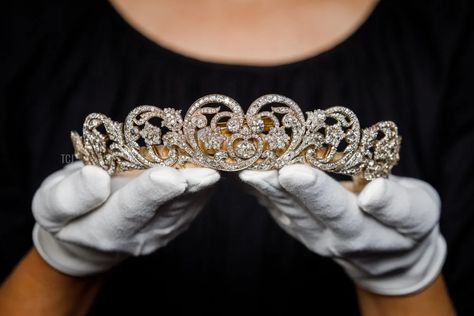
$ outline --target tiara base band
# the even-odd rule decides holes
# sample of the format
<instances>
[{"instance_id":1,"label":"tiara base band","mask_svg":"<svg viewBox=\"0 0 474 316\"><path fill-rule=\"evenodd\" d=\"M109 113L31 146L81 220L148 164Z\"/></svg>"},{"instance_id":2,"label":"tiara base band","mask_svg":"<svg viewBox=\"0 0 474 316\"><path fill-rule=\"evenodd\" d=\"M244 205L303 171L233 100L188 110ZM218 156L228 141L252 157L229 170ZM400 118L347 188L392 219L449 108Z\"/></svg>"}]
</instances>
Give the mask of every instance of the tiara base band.
<instances>
[{"instance_id":1,"label":"tiara base band","mask_svg":"<svg viewBox=\"0 0 474 316\"><path fill-rule=\"evenodd\" d=\"M279 169L286 165L301 163L310 165L324 171L360 177L370 180L380 177L386 177L398 162L401 139L396 124L390 121L379 122L369 128L361 129L356 115L347 108L339 106L306 112L306 118L297 104L289 98L275 94L265 95L255 100L245 113L236 101L224 95L214 94L202 97L193 103L183 118L180 110L144 105L133 109L128 115L124 123L117 122L100 113L93 113L86 116L81 137L77 132L70 132L76 157L85 163L99 166L112 175L123 171L147 169L157 165L183 168L191 165L211 168L224 171L237 171L245 169L262 170Z\"/></svg>"}]
</instances>

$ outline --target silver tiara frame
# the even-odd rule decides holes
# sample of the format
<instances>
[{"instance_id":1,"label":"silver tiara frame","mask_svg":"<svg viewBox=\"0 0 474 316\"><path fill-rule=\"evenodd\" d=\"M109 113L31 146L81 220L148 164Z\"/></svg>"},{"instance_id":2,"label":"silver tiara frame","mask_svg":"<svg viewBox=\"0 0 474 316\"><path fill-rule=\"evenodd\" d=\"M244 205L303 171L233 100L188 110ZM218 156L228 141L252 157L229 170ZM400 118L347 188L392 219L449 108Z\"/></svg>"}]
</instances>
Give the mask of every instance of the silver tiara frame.
<instances>
[{"instance_id":1,"label":"silver tiara frame","mask_svg":"<svg viewBox=\"0 0 474 316\"><path fill-rule=\"evenodd\" d=\"M99 166L112 175L125 171L146 169L159 165L180 168L192 166L206 167L224 171L237 171L245 169L264 170L279 169L286 165L301 163L329 172L361 177L368 180L387 176L398 162L401 141L396 124L390 121L379 122L368 128L362 130L355 114L347 108L338 106L306 112L306 118L299 106L290 98L275 94L264 95L252 102L246 113L234 99L224 95L212 94L200 98L192 104L183 118L180 110L144 105L133 109L128 115L124 123L117 122L100 113L89 114L84 121L82 136L73 131L71 135L76 157L85 163Z\"/></svg>"}]
</instances>

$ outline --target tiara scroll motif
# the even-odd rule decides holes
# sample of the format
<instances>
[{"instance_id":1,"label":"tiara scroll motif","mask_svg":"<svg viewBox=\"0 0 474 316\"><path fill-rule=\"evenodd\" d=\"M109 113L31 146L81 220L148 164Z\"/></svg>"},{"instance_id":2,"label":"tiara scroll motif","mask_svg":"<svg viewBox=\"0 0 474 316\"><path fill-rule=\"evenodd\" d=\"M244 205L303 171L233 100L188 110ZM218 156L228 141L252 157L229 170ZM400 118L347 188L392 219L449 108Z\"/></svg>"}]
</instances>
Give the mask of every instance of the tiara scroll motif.
<instances>
[{"instance_id":1,"label":"tiara scroll motif","mask_svg":"<svg viewBox=\"0 0 474 316\"><path fill-rule=\"evenodd\" d=\"M305 163L325 171L360 177L369 180L379 177L386 177L398 162L401 138L394 123L390 121L384 121L362 130L357 118L351 110L338 106L306 112L306 119L299 106L292 99L276 94L265 95L255 100L245 113L236 101L224 95L212 94L198 99L191 105L183 119L180 110L144 105L133 109L128 115L124 123L117 122L102 114L94 113L87 116L84 123L82 137L76 132L70 132L76 157L85 163L99 166L112 175L123 171L148 168L159 165L181 168L189 166L201 166L226 171L236 171L246 169L263 170L278 169L288 164Z\"/></svg>"}]
</instances>

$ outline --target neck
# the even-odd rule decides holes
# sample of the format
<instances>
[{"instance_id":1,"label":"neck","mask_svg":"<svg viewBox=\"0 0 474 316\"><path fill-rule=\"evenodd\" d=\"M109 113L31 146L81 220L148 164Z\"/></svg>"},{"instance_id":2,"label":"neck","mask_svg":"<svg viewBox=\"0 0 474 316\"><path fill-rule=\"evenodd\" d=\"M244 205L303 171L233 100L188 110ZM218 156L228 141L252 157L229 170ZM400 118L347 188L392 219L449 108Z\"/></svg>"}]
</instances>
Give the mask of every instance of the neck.
<instances>
[{"instance_id":1,"label":"neck","mask_svg":"<svg viewBox=\"0 0 474 316\"><path fill-rule=\"evenodd\" d=\"M328 49L350 36L365 20L376 4L376 0L226 0L175 1L169 0L111 0L112 4L127 21L140 32L154 41L178 53L199 59L225 63L256 64L262 65L286 63L309 57Z\"/></svg>"}]
</instances>

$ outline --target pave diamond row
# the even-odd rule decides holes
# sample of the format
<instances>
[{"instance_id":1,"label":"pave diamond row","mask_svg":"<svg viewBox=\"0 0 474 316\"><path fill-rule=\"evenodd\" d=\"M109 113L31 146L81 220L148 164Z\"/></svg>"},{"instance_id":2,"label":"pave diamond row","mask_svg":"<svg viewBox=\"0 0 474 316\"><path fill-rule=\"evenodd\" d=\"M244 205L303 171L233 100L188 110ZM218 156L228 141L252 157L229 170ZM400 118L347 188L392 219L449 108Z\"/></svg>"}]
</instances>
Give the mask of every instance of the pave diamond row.
<instances>
[{"instance_id":1,"label":"pave diamond row","mask_svg":"<svg viewBox=\"0 0 474 316\"><path fill-rule=\"evenodd\" d=\"M180 110L145 105L137 107L129 113L124 123L119 123L100 113L93 113L87 116L84 123L82 137L76 132L70 132L76 157L85 163L100 166L110 174L136 169L146 169L157 165L181 168L191 165L200 166L226 171L236 171L246 169L264 170L277 169L290 164L305 163L325 171L354 176L360 176L367 180L387 176L398 161L401 138L394 123L389 121L380 122L366 129L361 129L357 117L350 109L338 106L306 112L306 118L297 104L287 97L275 94L265 95L255 100L245 113L236 101L224 95L212 94L196 100L190 107L183 119Z\"/></svg>"}]
</instances>

